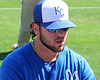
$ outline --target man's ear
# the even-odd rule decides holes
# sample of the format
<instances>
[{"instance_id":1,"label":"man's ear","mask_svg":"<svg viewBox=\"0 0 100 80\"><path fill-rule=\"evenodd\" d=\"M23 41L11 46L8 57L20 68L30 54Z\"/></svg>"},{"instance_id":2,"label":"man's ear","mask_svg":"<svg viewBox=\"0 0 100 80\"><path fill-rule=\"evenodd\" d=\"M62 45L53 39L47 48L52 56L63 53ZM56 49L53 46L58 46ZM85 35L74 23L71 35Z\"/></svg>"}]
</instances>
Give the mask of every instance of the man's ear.
<instances>
[{"instance_id":1,"label":"man's ear","mask_svg":"<svg viewBox=\"0 0 100 80\"><path fill-rule=\"evenodd\" d=\"M39 33L39 25L35 23L33 23L32 26L33 32L34 30L35 35L38 35Z\"/></svg>"}]
</instances>

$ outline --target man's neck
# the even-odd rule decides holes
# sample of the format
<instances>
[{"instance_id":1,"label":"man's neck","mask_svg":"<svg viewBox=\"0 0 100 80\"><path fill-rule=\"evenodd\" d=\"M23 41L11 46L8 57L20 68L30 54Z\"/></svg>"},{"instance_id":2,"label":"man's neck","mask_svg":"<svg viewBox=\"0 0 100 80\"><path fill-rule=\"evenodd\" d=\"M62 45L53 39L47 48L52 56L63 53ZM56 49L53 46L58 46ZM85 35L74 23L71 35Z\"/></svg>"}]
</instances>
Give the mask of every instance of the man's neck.
<instances>
[{"instance_id":1,"label":"man's neck","mask_svg":"<svg viewBox=\"0 0 100 80\"><path fill-rule=\"evenodd\" d=\"M35 40L33 45L33 41L32 44L34 47L34 49L37 55L43 60L47 62L49 62L56 61L58 57L59 53L58 52L56 53L52 51L46 47L40 42L36 40Z\"/></svg>"}]
</instances>

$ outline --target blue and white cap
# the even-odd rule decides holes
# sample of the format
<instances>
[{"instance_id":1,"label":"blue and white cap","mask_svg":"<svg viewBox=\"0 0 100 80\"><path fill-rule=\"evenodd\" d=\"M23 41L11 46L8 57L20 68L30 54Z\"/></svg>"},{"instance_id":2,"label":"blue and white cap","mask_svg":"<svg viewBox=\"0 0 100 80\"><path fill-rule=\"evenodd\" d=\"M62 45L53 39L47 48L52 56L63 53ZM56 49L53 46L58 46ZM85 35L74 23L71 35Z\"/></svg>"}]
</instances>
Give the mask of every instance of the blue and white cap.
<instances>
[{"instance_id":1,"label":"blue and white cap","mask_svg":"<svg viewBox=\"0 0 100 80\"><path fill-rule=\"evenodd\" d=\"M69 13L67 4L63 1L61 0L44 0L40 2L35 6L33 16L34 16L34 20L38 21L36 22L40 22L40 23L44 28L53 30L54 29L70 28L72 28L76 27L76 25L70 21L69 20Z\"/></svg>"}]
</instances>

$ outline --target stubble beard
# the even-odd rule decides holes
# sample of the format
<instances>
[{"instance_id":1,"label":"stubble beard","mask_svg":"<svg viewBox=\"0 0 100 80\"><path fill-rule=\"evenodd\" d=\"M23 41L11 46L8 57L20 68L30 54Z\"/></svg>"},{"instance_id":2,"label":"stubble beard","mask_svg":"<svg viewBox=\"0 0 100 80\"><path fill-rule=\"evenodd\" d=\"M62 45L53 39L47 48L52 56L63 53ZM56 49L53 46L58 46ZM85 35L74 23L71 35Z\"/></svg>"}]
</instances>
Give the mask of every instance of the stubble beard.
<instances>
[{"instance_id":1,"label":"stubble beard","mask_svg":"<svg viewBox=\"0 0 100 80\"><path fill-rule=\"evenodd\" d=\"M50 45L50 43L46 41L46 38L42 35L42 32L40 31L40 40L42 44L44 45L46 48L50 49L51 51L53 51L53 52L61 52L64 48L65 45L59 45L59 49L52 45ZM58 38L54 40L57 40ZM61 48L62 47L62 48ZM60 48L61 48L61 49Z\"/></svg>"}]
</instances>

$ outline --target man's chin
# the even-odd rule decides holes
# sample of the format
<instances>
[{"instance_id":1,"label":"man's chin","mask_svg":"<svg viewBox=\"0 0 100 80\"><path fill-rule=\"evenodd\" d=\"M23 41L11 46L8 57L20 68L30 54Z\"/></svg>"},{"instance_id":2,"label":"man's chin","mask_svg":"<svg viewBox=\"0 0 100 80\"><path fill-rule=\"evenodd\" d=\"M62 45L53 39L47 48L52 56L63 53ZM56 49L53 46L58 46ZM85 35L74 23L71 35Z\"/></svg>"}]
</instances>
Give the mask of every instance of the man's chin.
<instances>
[{"instance_id":1,"label":"man's chin","mask_svg":"<svg viewBox=\"0 0 100 80\"><path fill-rule=\"evenodd\" d=\"M64 46L59 46L59 49L57 49L57 52L60 52L64 50Z\"/></svg>"}]
</instances>

